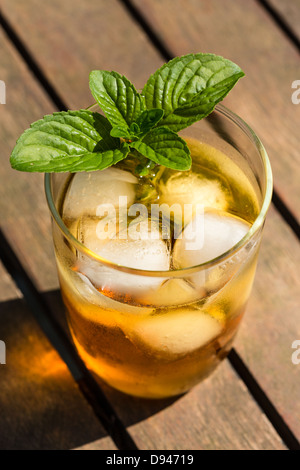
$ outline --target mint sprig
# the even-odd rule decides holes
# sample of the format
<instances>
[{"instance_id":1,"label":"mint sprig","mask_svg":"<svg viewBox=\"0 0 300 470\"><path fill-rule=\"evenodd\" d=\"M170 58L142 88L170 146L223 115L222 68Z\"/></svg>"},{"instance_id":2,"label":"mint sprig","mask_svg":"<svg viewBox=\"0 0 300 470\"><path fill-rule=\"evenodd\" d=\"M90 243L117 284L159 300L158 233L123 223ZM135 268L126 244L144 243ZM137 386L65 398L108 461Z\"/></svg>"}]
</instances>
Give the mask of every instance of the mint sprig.
<instances>
[{"instance_id":1,"label":"mint sprig","mask_svg":"<svg viewBox=\"0 0 300 470\"><path fill-rule=\"evenodd\" d=\"M190 54L185 56L176 58L164 65L151 76L145 86L142 92L145 98L147 108L161 108L164 112L164 117L160 123L163 126L167 126L174 131L178 131L189 126L195 122L200 120L212 112L218 102L225 98L225 97L235 84L244 74L242 70L234 63L219 56L211 54Z\"/></svg>"},{"instance_id":2,"label":"mint sprig","mask_svg":"<svg viewBox=\"0 0 300 470\"><path fill-rule=\"evenodd\" d=\"M227 59L211 54L191 54L172 60L156 71L149 79L141 94L137 91L132 83L125 77L116 72L94 71L90 73L90 89L94 97L106 116L85 110L62 112L49 115L34 123L22 134L13 150L10 161L13 168L21 171L34 172L72 172L102 170L123 160L130 154L137 157L137 173L144 174L156 164L183 171L190 169L192 161L189 149L184 140L177 135L178 131L207 116L226 95L244 74L238 66Z\"/></svg>"}]
</instances>

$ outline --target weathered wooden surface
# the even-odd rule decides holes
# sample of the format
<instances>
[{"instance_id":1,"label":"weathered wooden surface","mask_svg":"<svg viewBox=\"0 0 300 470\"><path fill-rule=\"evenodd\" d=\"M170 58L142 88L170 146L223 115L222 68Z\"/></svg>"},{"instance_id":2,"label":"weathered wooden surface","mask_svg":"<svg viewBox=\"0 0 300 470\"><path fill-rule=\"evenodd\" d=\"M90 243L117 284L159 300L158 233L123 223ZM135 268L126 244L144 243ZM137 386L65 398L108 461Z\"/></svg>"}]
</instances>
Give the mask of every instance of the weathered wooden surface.
<instances>
[{"instance_id":1,"label":"weathered wooden surface","mask_svg":"<svg viewBox=\"0 0 300 470\"><path fill-rule=\"evenodd\" d=\"M287 225L282 223L280 216L272 209L270 215L267 220L253 292L249 302L246 315L236 342L236 348L258 381L267 393L279 411L296 435L300 438L300 404L299 400L300 384L300 365L292 364L292 344L295 340L300 339L300 282L299 278L300 248L296 238Z\"/></svg>"},{"instance_id":2,"label":"weathered wooden surface","mask_svg":"<svg viewBox=\"0 0 300 470\"><path fill-rule=\"evenodd\" d=\"M84 445L92 440L98 440L98 448L105 449L114 449L114 444L104 430L88 404L83 398L65 365L39 328L36 323L22 298L16 298L19 294L0 264L0 339L6 343L6 365L0 365L0 449L4 450L53 449L67 449ZM12 297L13 291L15 300L6 300Z\"/></svg>"},{"instance_id":3,"label":"weathered wooden surface","mask_svg":"<svg viewBox=\"0 0 300 470\"><path fill-rule=\"evenodd\" d=\"M5 270L1 262L0 263L0 302L6 301L11 299L15 299L17 297L21 298L22 294L17 289L14 285L12 280L8 273Z\"/></svg>"},{"instance_id":4,"label":"weathered wooden surface","mask_svg":"<svg viewBox=\"0 0 300 470\"><path fill-rule=\"evenodd\" d=\"M220 14L218 1L179 1L176 9L172 1L150 2L139 0L139 5L175 54L204 50L222 54L236 61L245 68L248 76L247 86L240 83L226 104L240 114L255 127L271 149L279 186L294 210L299 199L297 194L298 184L294 177L298 168L297 156L296 107L290 107L290 82L286 93L287 77L283 64L287 68L289 78L295 70L295 54L264 13L252 5L246 15L240 1L227 1L226 14ZM45 2L42 9L38 0L2 0L2 8L68 106L74 108L83 107L91 103L87 79L89 71L94 68L116 69L129 76L139 87L162 62L160 56L149 43L144 33L129 17L118 1L65 2ZM200 426L192 422L193 446L220 448L265 448L281 448L280 441L247 392L227 364L214 377L172 406L153 415L154 404L138 404L107 389L107 393L120 411L132 434L143 448L167 446L178 448L178 440L184 438L185 430L194 415L199 417ZM40 289L47 290L57 286L55 269L52 252L49 219L42 191L42 177L17 174L9 169L7 158L16 138L29 123L46 113L53 111L53 107L4 36L1 51L0 77L12 84L14 92L8 95L10 101L1 111L0 139L2 143L1 190L1 224L26 268ZM256 289L242 335L247 339L256 334L256 347L251 347L250 340L241 350L262 382L269 395L273 389L272 399L297 431L298 407L292 420L290 414L293 403L285 404L289 399L291 389L297 394L296 369L287 369L284 374L285 382L279 379L282 367L286 367L286 349L290 355L290 337L299 318L293 302L298 288L284 281L289 277L297 282L296 246L295 240L279 216L274 211L270 216L271 230L267 231L264 243L270 250L261 261L258 273L260 286L271 285L274 280L272 273L276 274L276 286L284 282L282 289ZM274 345L274 336L280 338L284 357L266 363L275 367L275 373L263 383L264 372L269 374L268 365L258 368L261 355L266 354ZM270 56L274 38L278 49L274 64L267 67L265 58ZM259 316L254 326L252 312L263 312L265 305L271 313L267 317ZM270 319L275 308L279 327L275 330ZM210 415L208 407L216 403L216 412ZM179 445L189 448L190 434L188 438ZM280 81L284 94L275 92ZM179 435L174 431L177 420L181 429ZM159 439L155 437L160 426L164 429ZM232 31L232 37L225 32L229 23ZM277 118L280 113L285 115L284 123ZM219 406L231 412L218 413ZM207 407L198 406L197 400L205 402ZM207 422L201 421L200 416L206 416ZM264 38L260 33L267 26ZM251 44L246 44L246 38L251 38ZM264 66L262 74L256 73ZM285 316L290 319L285 326ZM231 413L236 417L231 423ZM215 25L212 33L212 19ZM283 255L277 258L278 251Z\"/></svg>"},{"instance_id":5,"label":"weathered wooden surface","mask_svg":"<svg viewBox=\"0 0 300 470\"><path fill-rule=\"evenodd\" d=\"M300 38L300 0L289 0L285 1L281 0L268 0L268 2L280 15L291 28L296 35Z\"/></svg>"},{"instance_id":6,"label":"weathered wooden surface","mask_svg":"<svg viewBox=\"0 0 300 470\"><path fill-rule=\"evenodd\" d=\"M251 398L245 386L236 376L228 362L224 362L215 374L184 396L174 401L170 400L156 402L127 397L110 389L108 391L118 412L138 445L142 449L187 450L243 450L284 449L284 446L270 424L257 405Z\"/></svg>"},{"instance_id":7,"label":"weathered wooden surface","mask_svg":"<svg viewBox=\"0 0 300 470\"><path fill-rule=\"evenodd\" d=\"M2 10L13 25L15 29L34 56L51 82L62 96L70 109L84 108L93 103L94 99L89 91L88 78L91 70L104 68L108 70L115 70L119 71L133 81L137 87L142 87L152 70L160 65L162 61L149 43L145 34L128 16L126 11L118 0L91 0L87 3L80 0L66 1L55 0L43 2L42 8L39 0L30 0L26 2L19 0L2 0Z\"/></svg>"},{"instance_id":8,"label":"weathered wooden surface","mask_svg":"<svg viewBox=\"0 0 300 470\"><path fill-rule=\"evenodd\" d=\"M291 100L292 91L291 86L293 81L299 78L299 56L297 50L279 29L264 9L256 1L231 0L178 0L175 5L173 0L163 0L156 2L149 0L133 0L134 5L146 16L152 27L162 39L174 55L203 51L219 54L229 58L240 65L247 75L226 99L224 103L248 122L259 135L266 147L270 157L275 178L276 187L280 195L294 213L300 218L300 194L297 173L299 169L299 131L300 107L293 104Z\"/></svg>"},{"instance_id":9,"label":"weathered wooden surface","mask_svg":"<svg viewBox=\"0 0 300 470\"><path fill-rule=\"evenodd\" d=\"M88 451L97 451L106 450L110 450L112 451L117 450L112 440L111 439L107 439L107 444L104 449L103 442L103 440L101 439L102 440L97 440L86 444L77 448L73 449L75 450Z\"/></svg>"},{"instance_id":10,"label":"weathered wooden surface","mask_svg":"<svg viewBox=\"0 0 300 470\"><path fill-rule=\"evenodd\" d=\"M0 189L0 198L1 228L9 239L16 252L20 255L22 262L26 267L30 276L34 278L38 286L49 289L57 287L57 281L53 273L53 269L49 271L48 266L54 264L54 259L51 238L50 218L44 195L43 182L43 175L21 173L17 173L10 168L9 161L9 155L18 137L29 124L42 116L55 110L53 106L42 91L27 68L5 36L2 30L0 30L0 78L6 82L7 104L0 107L0 130L1 152L0 178L1 182Z\"/></svg>"}]
</instances>

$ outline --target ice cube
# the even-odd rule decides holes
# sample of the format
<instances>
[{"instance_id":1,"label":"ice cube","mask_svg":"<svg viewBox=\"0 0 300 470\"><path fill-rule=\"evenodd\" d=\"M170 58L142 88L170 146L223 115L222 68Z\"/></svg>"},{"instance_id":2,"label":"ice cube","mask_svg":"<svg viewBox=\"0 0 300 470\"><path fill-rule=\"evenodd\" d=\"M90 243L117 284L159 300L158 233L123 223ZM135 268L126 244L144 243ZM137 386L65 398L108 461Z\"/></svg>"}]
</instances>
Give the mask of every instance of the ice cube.
<instances>
[{"instance_id":1,"label":"ice cube","mask_svg":"<svg viewBox=\"0 0 300 470\"><path fill-rule=\"evenodd\" d=\"M199 216L198 220L193 219L185 228L181 239L176 240L173 253L173 263L176 268L186 268L194 266L210 261L226 252L241 240L246 235L251 225L239 218L224 212L208 212ZM201 270L197 273L190 275L189 280L197 289L203 287L209 292L215 292L223 287L234 275L239 266L238 262L226 266L224 264ZM201 230L196 231L195 229L197 221Z\"/></svg>"},{"instance_id":2,"label":"ice cube","mask_svg":"<svg viewBox=\"0 0 300 470\"><path fill-rule=\"evenodd\" d=\"M76 173L73 178L65 199L63 209L63 215L64 219L76 219L84 214L95 215L100 205L107 204L111 204L117 207L119 203L119 197L127 197L127 203L129 207L134 202L135 196L135 186L138 182L137 178L129 172L116 168L109 168L101 171Z\"/></svg>"},{"instance_id":3,"label":"ice cube","mask_svg":"<svg viewBox=\"0 0 300 470\"><path fill-rule=\"evenodd\" d=\"M179 221L183 219L184 211L184 205L190 205L192 209L187 211L185 216L184 223L187 224L196 214L198 205L206 209L213 209L225 211L228 207L228 202L232 196L230 190L226 186L221 184L221 180L206 178L202 175L191 172L181 172L170 177L164 183L164 178L162 177L159 187L160 196L159 201L160 204L167 204L169 207L174 206L174 219Z\"/></svg>"},{"instance_id":4,"label":"ice cube","mask_svg":"<svg viewBox=\"0 0 300 470\"><path fill-rule=\"evenodd\" d=\"M97 290L90 281L87 277L80 273L77 274L82 282L80 284L79 291L86 301L91 303L104 309L109 311L118 312L125 314L144 315L153 313L153 308L142 307L138 307L122 303L114 300L106 296ZM85 309L85 316L91 317L92 310ZM97 323L97 322L102 323L101 318L97 318L94 314L92 320Z\"/></svg>"},{"instance_id":5,"label":"ice cube","mask_svg":"<svg viewBox=\"0 0 300 470\"><path fill-rule=\"evenodd\" d=\"M69 284L73 286L72 292L65 288L65 295L72 296L72 303L76 303L78 312L83 317L98 324L115 327L117 323L121 327L123 323L128 324L128 316L137 315L148 315L153 312L153 308L145 307L139 307L120 302L106 296L95 288L88 278L79 272L71 270L65 266L57 259L59 275L61 283L65 286Z\"/></svg>"},{"instance_id":6,"label":"ice cube","mask_svg":"<svg viewBox=\"0 0 300 470\"><path fill-rule=\"evenodd\" d=\"M168 245L162 238L161 232L158 226L152 226L149 224L140 223L140 239L132 239L128 230L125 237L123 232L119 232L115 239L107 240L100 240L97 233L97 227L98 223L96 218L85 218L79 226L78 238L85 246L98 255L111 262L119 265L142 270L157 271L168 271L170 266L170 255ZM137 302L147 291L151 297L151 292L156 289L164 282L164 278L143 276L126 273L106 266L83 255L79 255L77 265L78 271L85 275L97 289L99 289L105 293L113 293L117 296L131 298Z\"/></svg>"},{"instance_id":7,"label":"ice cube","mask_svg":"<svg viewBox=\"0 0 300 470\"><path fill-rule=\"evenodd\" d=\"M224 323L202 311L193 309L181 308L173 312L171 311L161 314L153 315L146 318L136 318L135 322L130 330L126 332L130 339L141 347L145 347L160 357L170 357L170 355L182 355L192 352L208 343L219 336L224 328Z\"/></svg>"},{"instance_id":8,"label":"ice cube","mask_svg":"<svg viewBox=\"0 0 300 470\"><path fill-rule=\"evenodd\" d=\"M227 251L240 241L250 229L250 224L239 218L224 212L207 212L202 215L196 217L185 227L181 239L176 240L173 253L173 262L175 267L180 268L185 268L199 265L214 259ZM196 231L195 228L198 224L200 230Z\"/></svg>"},{"instance_id":9,"label":"ice cube","mask_svg":"<svg viewBox=\"0 0 300 470\"><path fill-rule=\"evenodd\" d=\"M184 279L178 278L170 278L164 282L155 292L147 292L143 297L143 303L152 305L160 308L168 306L180 306L190 304L203 298L206 294L206 290L201 287L197 289Z\"/></svg>"}]
</instances>

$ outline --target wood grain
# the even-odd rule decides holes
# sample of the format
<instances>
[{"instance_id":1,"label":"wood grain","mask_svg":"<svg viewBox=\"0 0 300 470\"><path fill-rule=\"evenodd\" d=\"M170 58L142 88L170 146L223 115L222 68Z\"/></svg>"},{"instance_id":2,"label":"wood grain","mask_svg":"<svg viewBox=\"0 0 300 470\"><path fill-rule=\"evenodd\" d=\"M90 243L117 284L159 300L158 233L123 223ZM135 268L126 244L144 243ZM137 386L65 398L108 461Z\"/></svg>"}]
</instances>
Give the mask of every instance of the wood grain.
<instances>
[{"instance_id":1,"label":"wood grain","mask_svg":"<svg viewBox=\"0 0 300 470\"><path fill-rule=\"evenodd\" d=\"M21 298L23 296L22 295L18 289L17 289L13 283L11 278L4 268L2 262L0 262L0 302L6 301L11 299L15 299L17 297Z\"/></svg>"},{"instance_id":2,"label":"wood grain","mask_svg":"<svg viewBox=\"0 0 300 470\"><path fill-rule=\"evenodd\" d=\"M290 0L286 1L278 0L268 0L268 2L281 16L292 30L298 37L300 39L300 0Z\"/></svg>"},{"instance_id":3,"label":"wood grain","mask_svg":"<svg viewBox=\"0 0 300 470\"><path fill-rule=\"evenodd\" d=\"M275 405L281 415L300 440L300 404L299 400L300 384L300 365L294 365L291 358L293 351L292 344L295 340L300 339L300 282L299 278L300 248L292 231L282 221L280 216L272 209L270 215L267 220L253 292L241 330L236 342L236 348L256 378Z\"/></svg>"},{"instance_id":4,"label":"wood grain","mask_svg":"<svg viewBox=\"0 0 300 470\"><path fill-rule=\"evenodd\" d=\"M69 106L77 108L89 104L90 96L87 86L87 72L95 67L120 70L141 86L147 77L161 62L160 57L147 42L144 34L128 17L118 2L90 1L88 7L82 2L65 2L56 2L46 3L43 10L36 8L37 1L29 0L25 3L15 0L3 1L4 11L36 57ZM247 392L242 394L243 385L229 367L225 365L227 372L219 372L217 386L210 381L205 384L207 395L203 402L216 404L216 410L205 429L193 422L194 437L193 446L221 448L233 446L247 448L256 446L260 448L272 446L282 447L267 421L264 426L265 418ZM56 275L51 250L48 219L37 178L33 184L32 175L15 175L9 180L9 168L7 164L1 176L5 184L2 193L7 192L4 222L6 233L13 242L25 266L34 277L40 288L46 290L56 285ZM10 75L15 78L22 72L22 84L18 83L17 91L6 110L4 122L10 122L8 133L3 136L7 151L19 132L19 127L41 116L46 108L52 107L10 46L4 40L1 45ZM142 421L142 406L129 412L137 415L135 427L133 432L142 436L140 441L145 448L164 446L182 446L189 448L189 438L179 444L174 431L174 423L178 418L178 409L173 406L154 416L150 404L146 412L147 419ZM275 240L277 248L286 252L294 249L295 239L285 239L286 227L280 219L276 221L283 226L282 230L267 236ZM190 397L180 412L192 410L187 419L180 418L181 427L186 430L190 424L197 401L194 394ZM231 411L234 402L235 422L230 424L230 414L217 412L219 405ZM198 19L193 17L194 12L189 1L185 3L191 24L197 23ZM38 222L34 223L30 201L34 201L37 206ZM268 266L261 265L261 280L269 276ZM21 96L27 96L24 105L24 116L19 113ZM249 429L247 429L247 409L256 416L255 420L249 419ZM161 434L155 438L158 426L164 426L164 441ZM17 183L19 177L22 177L23 191L18 193ZM15 215L10 223L5 223L11 209ZM123 413L127 413L127 397L121 406ZM213 10L213 2L206 2L207 11ZM14 221L21 219L21 229L17 230ZM195 34L194 28L186 29L187 36ZM110 390L108 394L117 406L117 400ZM20 120L18 129L14 123L16 114ZM105 47L106 36L110 37L110 47ZM203 28L203 34L207 39L210 30ZM15 191L10 190L9 182L14 181ZM288 309L287 314L294 318L294 312ZM116 33L112 24L121 26ZM116 45L121 47L121 53L114 50ZM169 34L173 35L177 29L170 29ZM185 20L187 14L183 8L182 15ZM257 432L256 419L261 423ZM292 259L287 262L295 269ZM273 291L264 294L274 297ZM205 416L209 419L209 415L207 406ZM231 436L224 437L229 429ZM247 439L248 434L252 436L250 443ZM272 333L265 330L267 338ZM164 6L168 3L163 0L160 4ZM184 430L178 436L184 438ZM74 35L75 28L79 28L78 33ZM153 425L155 417L160 418ZM278 371L283 364L278 363ZM37 253L43 257L41 262ZM71 68L65 71L65 65ZM280 275L286 276L285 270ZM295 293L291 288L291 296ZM222 39L221 46L226 41ZM276 263L275 251L273 257Z\"/></svg>"},{"instance_id":5,"label":"wood grain","mask_svg":"<svg viewBox=\"0 0 300 470\"><path fill-rule=\"evenodd\" d=\"M0 30L0 78L6 82L7 98L7 104L0 107L0 131L1 153L0 158L1 162L0 169L0 201L1 227L15 250L20 256L30 275L36 280L38 287L48 289L57 287L57 280L53 270L49 271L46 267L54 264L54 259L51 238L50 218L44 195L43 182L43 175L35 174L18 173L10 168L9 155L19 135L34 121L46 114L54 111L53 106L42 91L13 47L7 40L2 30Z\"/></svg>"},{"instance_id":6,"label":"wood grain","mask_svg":"<svg viewBox=\"0 0 300 470\"><path fill-rule=\"evenodd\" d=\"M95 101L89 91L88 80L90 70L97 69L115 70L125 75L134 82L137 88L142 87L154 67L158 67L162 62L159 56L148 42L145 34L128 16L126 11L118 0L89 0L88 5L80 0L68 1L53 0L43 3L42 8L39 0L30 0L26 2L19 0L4 0L1 5L4 13L12 24L18 34L37 60L48 78L65 100L70 110L90 106Z\"/></svg>"},{"instance_id":7,"label":"wood grain","mask_svg":"<svg viewBox=\"0 0 300 470\"><path fill-rule=\"evenodd\" d=\"M300 194L297 174L300 162L299 151L299 132L300 106L294 105L291 100L292 90L291 86L293 81L299 78L299 56L296 49L276 25L265 10L256 1L232 0L178 0L174 6L174 0L163 0L156 2L149 0L132 0L137 8L146 16L152 27L168 47L174 55L181 55L191 52L210 52L222 55L238 63L247 75L228 96L224 103L249 123L258 134L265 145L271 160L277 190L285 202L300 220Z\"/></svg>"},{"instance_id":8,"label":"wood grain","mask_svg":"<svg viewBox=\"0 0 300 470\"><path fill-rule=\"evenodd\" d=\"M19 450L68 449L84 445L92 440L97 440L97 447L103 449L113 449L114 445L94 415L92 410L80 393L75 382L70 375L65 365L51 346L36 323L22 298L16 298L19 294L9 277L0 264L0 339L6 343L6 365L0 365L0 450ZM15 300L5 300L11 298L13 291Z\"/></svg>"},{"instance_id":9,"label":"wood grain","mask_svg":"<svg viewBox=\"0 0 300 470\"><path fill-rule=\"evenodd\" d=\"M151 401L127 397L111 389L107 389L119 414L123 419L135 441L141 449L179 450L278 450L285 448L280 439L258 406L251 398L245 386L236 376L228 362L224 362L211 377L185 395L175 400Z\"/></svg>"},{"instance_id":10,"label":"wood grain","mask_svg":"<svg viewBox=\"0 0 300 470\"><path fill-rule=\"evenodd\" d=\"M103 439L101 439L86 444L77 448L73 449L79 451L98 451L105 450L112 451L117 450L112 440L110 439L106 439L106 444L104 448L103 443Z\"/></svg>"}]
</instances>

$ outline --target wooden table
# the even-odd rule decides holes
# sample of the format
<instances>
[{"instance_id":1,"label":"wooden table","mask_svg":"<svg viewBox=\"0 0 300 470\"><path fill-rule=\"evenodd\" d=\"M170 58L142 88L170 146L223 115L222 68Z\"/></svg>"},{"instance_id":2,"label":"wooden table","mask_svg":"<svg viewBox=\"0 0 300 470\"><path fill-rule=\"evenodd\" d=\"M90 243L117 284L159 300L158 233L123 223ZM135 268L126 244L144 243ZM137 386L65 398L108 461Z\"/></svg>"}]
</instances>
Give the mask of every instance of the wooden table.
<instances>
[{"instance_id":1,"label":"wooden table","mask_svg":"<svg viewBox=\"0 0 300 470\"><path fill-rule=\"evenodd\" d=\"M7 365L0 365L0 449L6 449L215 449L300 449L300 366L292 363L292 343L300 337L299 224L300 208L299 177L299 128L300 106L292 103L292 83L299 78L300 0L260 0L60 0L1 0L0 79L6 83L6 105L0 105L1 178L0 193L1 218L0 251L2 262L0 266L0 339L7 344ZM226 105L242 117L258 132L269 153L274 173L275 193L267 222L253 294L234 351L213 376L179 399L150 402L127 397L105 386L99 387L78 358L66 333L53 253L49 215L44 197L42 175L19 174L11 170L8 159L17 137L33 121L58 109L87 107L92 101L88 86L88 74L91 69L118 70L130 78L139 89L156 68L172 56L200 51L217 53L237 62L248 75L225 101Z\"/></svg>"}]
</instances>

